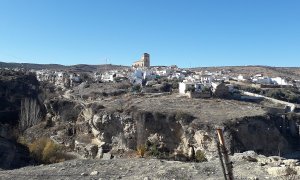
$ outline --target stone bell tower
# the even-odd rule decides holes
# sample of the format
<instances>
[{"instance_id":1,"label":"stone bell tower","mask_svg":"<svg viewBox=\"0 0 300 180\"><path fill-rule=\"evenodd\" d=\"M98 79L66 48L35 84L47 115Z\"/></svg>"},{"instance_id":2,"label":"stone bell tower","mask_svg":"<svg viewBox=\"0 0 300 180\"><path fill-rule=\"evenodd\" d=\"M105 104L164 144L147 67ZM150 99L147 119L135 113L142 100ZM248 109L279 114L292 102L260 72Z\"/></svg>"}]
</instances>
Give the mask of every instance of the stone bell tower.
<instances>
[{"instance_id":1,"label":"stone bell tower","mask_svg":"<svg viewBox=\"0 0 300 180\"><path fill-rule=\"evenodd\" d=\"M141 58L144 63L144 67L148 67L149 69L150 65L150 55L148 53L144 53L142 57L143 58Z\"/></svg>"}]
</instances>

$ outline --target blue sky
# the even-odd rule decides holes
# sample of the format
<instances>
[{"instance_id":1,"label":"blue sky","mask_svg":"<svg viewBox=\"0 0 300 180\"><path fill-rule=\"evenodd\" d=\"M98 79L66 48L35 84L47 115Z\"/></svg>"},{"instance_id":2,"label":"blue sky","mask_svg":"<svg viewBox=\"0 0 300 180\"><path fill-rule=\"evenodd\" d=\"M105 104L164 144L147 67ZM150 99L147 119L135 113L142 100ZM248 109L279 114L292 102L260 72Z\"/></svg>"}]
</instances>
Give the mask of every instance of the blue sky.
<instances>
[{"instance_id":1,"label":"blue sky","mask_svg":"<svg viewBox=\"0 0 300 180\"><path fill-rule=\"evenodd\" d=\"M143 52L150 53L152 65L169 65L176 64L181 67L239 65L300 66L300 0L162 0L0 0L0 61L13 62L72 64L104 64L106 57L111 64L130 65L134 61L139 59Z\"/></svg>"}]
</instances>

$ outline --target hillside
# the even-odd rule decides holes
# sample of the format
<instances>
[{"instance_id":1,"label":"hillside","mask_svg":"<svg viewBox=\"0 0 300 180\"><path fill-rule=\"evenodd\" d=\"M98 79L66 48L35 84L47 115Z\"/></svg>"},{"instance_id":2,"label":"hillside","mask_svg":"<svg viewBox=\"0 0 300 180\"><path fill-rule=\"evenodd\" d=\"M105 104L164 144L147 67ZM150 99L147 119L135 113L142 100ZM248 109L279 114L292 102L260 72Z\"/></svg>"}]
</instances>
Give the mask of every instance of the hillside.
<instances>
[{"instance_id":1,"label":"hillside","mask_svg":"<svg viewBox=\"0 0 300 180\"><path fill-rule=\"evenodd\" d=\"M43 64L23 63L12 63L0 62L0 68L23 68L27 70L33 69L36 70L46 69L59 70L65 70L77 72L92 72L97 70L99 71L103 70L118 69L127 68L127 66L115 65L110 64L94 65L80 64L67 66L58 64Z\"/></svg>"},{"instance_id":2,"label":"hillside","mask_svg":"<svg viewBox=\"0 0 300 180\"><path fill-rule=\"evenodd\" d=\"M208 71L212 72L217 71L228 71L229 75L233 75L236 76L240 74L247 75L252 76L250 75L262 74L266 76L274 77L278 76L283 77L296 79L300 79L300 67L280 67L262 66L221 66L217 67L201 67L191 68L191 70L198 71Z\"/></svg>"}]
</instances>

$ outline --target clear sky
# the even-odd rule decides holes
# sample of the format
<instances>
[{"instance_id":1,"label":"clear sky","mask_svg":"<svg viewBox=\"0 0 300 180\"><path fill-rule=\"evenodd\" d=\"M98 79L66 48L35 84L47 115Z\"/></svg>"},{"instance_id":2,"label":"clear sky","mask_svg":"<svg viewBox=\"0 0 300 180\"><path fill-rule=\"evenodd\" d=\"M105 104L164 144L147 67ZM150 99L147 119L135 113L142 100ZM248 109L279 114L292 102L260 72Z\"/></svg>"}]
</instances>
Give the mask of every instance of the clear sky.
<instances>
[{"instance_id":1,"label":"clear sky","mask_svg":"<svg viewBox=\"0 0 300 180\"><path fill-rule=\"evenodd\" d=\"M0 61L13 62L72 64L104 64L106 57L111 64L129 65L140 57L145 51L151 55L151 65L169 65L176 64L181 67L210 66L239 65L300 66L300 0L295 0L0 0Z\"/></svg>"}]
</instances>

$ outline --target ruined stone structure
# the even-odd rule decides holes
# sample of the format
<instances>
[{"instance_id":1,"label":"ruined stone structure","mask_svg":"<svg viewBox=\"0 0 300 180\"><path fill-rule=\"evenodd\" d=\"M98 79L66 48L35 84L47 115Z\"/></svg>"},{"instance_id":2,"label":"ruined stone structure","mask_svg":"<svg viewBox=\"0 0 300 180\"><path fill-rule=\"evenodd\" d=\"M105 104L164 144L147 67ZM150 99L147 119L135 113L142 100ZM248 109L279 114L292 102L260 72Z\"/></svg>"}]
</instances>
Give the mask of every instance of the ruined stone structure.
<instances>
[{"instance_id":1,"label":"ruined stone structure","mask_svg":"<svg viewBox=\"0 0 300 180\"><path fill-rule=\"evenodd\" d=\"M133 63L132 67L138 68L139 67L144 67L149 68L150 66L150 55L148 53L144 53L140 60L137 61Z\"/></svg>"}]
</instances>

